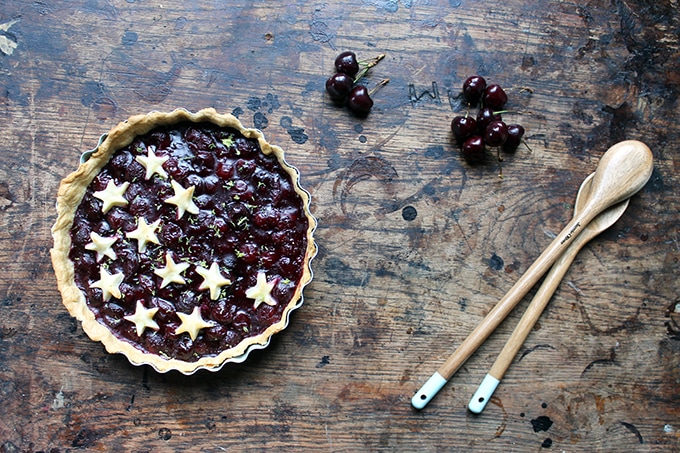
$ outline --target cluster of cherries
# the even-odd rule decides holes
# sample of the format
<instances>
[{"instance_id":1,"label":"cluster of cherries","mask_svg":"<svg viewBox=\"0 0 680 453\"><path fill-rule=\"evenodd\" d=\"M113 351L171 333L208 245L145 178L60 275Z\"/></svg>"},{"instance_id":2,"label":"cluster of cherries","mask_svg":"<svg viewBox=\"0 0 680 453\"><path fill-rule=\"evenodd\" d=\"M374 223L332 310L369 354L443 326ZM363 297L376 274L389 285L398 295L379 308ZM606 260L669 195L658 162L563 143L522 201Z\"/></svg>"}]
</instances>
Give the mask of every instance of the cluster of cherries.
<instances>
[{"instance_id":1,"label":"cluster of cherries","mask_svg":"<svg viewBox=\"0 0 680 453\"><path fill-rule=\"evenodd\" d=\"M346 51L338 55L335 60L335 68L337 72L325 81L326 90L330 97L336 105L341 106L347 105L348 108L357 115L365 115L369 113L374 104L371 97L378 88L389 82L389 79L382 80L376 87L369 91L367 87L358 83L363 76L374 66L385 57L384 53L370 60L362 61L357 60L356 54L350 51Z\"/></svg>"},{"instance_id":2,"label":"cluster of cherries","mask_svg":"<svg viewBox=\"0 0 680 453\"><path fill-rule=\"evenodd\" d=\"M475 164L485 161L487 148L496 148L498 161L503 160L499 151L514 152L521 143L525 130L520 124L505 124L500 115L507 112L502 110L508 99L507 95L501 86L497 84L488 84L483 77L476 75L466 79L463 85L462 95L471 106L479 104L480 108L475 118L468 113L463 116L456 116L451 123L451 128L455 139L461 147L463 157L468 163Z\"/></svg>"}]
</instances>

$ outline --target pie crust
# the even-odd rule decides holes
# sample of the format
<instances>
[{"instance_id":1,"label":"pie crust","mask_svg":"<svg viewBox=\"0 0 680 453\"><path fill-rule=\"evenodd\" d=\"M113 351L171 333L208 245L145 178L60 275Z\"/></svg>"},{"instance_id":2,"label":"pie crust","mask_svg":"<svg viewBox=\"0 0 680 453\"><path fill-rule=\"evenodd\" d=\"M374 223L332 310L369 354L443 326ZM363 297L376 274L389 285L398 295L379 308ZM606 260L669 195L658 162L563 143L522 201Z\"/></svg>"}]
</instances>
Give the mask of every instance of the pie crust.
<instances>
[{"instance_id":1,"label":"pie crust","mask_svg":"<svg viewBox=\"0 0 680 453\"><path fill-rule=\"evenodd\" d=\"M225 363L244 361L251 350L267 347L272 336L287 326L290 313L302 304L302 289L313 279L310 263L317 250L313 237L317 222L309 210L310 196L299 184L299 171L285 162L282 148L268 144L259 130L244 128L236 117L207 108L194 113L180 109L168 113L156 112L134 116L112 128L74 172L62 180L57 197L57 220L52 229L54 244L51 257L63 303L91 339L102 342L108 352L124 354L133 365L148 364L160 372L176 370L188 375L200 369L219 370ZM160 139L164 145L146 145Z\"/></svg>"}]
</instances>

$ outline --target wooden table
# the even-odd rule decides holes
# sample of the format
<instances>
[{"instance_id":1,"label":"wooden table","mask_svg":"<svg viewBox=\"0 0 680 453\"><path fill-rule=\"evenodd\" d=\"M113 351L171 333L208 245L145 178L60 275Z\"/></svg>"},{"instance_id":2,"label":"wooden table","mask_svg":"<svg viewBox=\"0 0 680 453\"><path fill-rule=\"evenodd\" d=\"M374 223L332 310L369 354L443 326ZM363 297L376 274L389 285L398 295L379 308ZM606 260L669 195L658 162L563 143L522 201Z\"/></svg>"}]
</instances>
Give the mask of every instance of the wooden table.
<instances>
[{"instance_id":1,"label":"wooden table","mask_svg":"<svg viewBox=\"0 0 680 453\"><path fill-rule=\"evenodd\" d=\"M677 1L508 1L503 2L382 0L337 2L195 2L131 0L48 2L5 1L0 7L0 101L3 130L0 136L0 373L0 451L248 451L561 452L680 451L680 235L678 206L680 118L680 17ZM302 170L302 184L312 193L320 252L313 263L315 279L305 292L305 304L267 350L254 352L246 363L188 376L136 367L90 340L61 304L49 258L56 189L61 179L76 168L79 154L95 145L100 134L132 114L183 107L192 110L210 106L236 114L246 126L260 127L270 141L286 149L288 161ZM617 224L588 245L579 256L483 414L476 416L465 410L468 401L528 304L531 294L422 412L411 408L410 397L499 300L571 218L575 191L609 146L623 139L640 139L654 151L654 175ZM450 119L468 109L458 96L463 79L476 73L509 89L507 119L527 128L526 144L504 160L502 180L495 162L473 167L464 162L450 136ZM375 107L366 119L331 104L323 89L337 53L353 49L362 59L387 54L364 80L370 87L387 77L390 83L374 94Z\"/></svg>"}]
</instances>

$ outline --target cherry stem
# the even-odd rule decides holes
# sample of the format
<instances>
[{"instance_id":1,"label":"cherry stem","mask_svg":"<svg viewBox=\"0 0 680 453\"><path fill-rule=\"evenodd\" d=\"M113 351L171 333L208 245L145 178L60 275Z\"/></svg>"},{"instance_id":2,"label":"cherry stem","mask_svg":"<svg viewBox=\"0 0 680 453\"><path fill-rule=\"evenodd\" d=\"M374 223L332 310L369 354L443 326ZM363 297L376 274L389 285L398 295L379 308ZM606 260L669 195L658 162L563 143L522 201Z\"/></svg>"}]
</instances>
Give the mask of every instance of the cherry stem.
<instances>
[{"instance_id":1,"label":"cherry stem","mask_svg":"<svg viewBox=\"0 0 680 453\"><path fill-rule=\"evenodd\" d=\"M378 64L381 60L385 58L385 54L381 54L371 60L367 60L368 62L356 76L354 79L354 83L356 83L364 76L365 76L369 69Z\"/></svg>"},{"instance_id":2,"label":"cherry stem","mask_svg":"<svg viewBox=\"0 0 680 453\"><path fill-rule=\"evenodd\" d=\"M385 58L386 54L381 54L371 59L363 60L359 60L359 64L369 66L374 66L380 61Z\"/></svg>"},{"instance_id":3,"label":"cherry stem","mask_svg":"<svg viewBox=\"0 0 680 453\"><path fill-rule=\"evenodd\" d=\"M374 87L369 91L369 96L372 96L377 90L383 86L384 86L389 83L390 79L388 78L386 79L384 79L381 81Z\"/></svg>"},{"instance_id":4,"label":"cherry stem","mask_svg":"<svg viewBox=\"0 0 680 453\"><path fill-rule=\"evenodd\" d=\"M497 147L496 150L496 159L497 161L499 174L498 175L499 179L503 180L503 171L502 166L503 158L501 154L501 147Z\"/></svg>"}]
</instances>

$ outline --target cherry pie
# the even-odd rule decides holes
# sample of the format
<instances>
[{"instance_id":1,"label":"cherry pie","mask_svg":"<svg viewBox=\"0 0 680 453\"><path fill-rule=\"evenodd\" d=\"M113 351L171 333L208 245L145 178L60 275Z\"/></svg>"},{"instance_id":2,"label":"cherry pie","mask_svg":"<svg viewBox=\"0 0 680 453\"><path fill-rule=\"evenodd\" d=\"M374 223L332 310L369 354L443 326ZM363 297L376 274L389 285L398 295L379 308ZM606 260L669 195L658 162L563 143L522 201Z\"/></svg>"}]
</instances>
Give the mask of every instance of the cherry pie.
<instances>
[{"instance_id":1,"label":"cherry pie","mask_svg":"<svg viewBox=\"0 0 680 453\"><path fill-rule=\"evenodd\" d=\"M309 210L310 195L300 187L298 171L285 162L282 149L268 144L258 130L245 129L235 117L207 109L192 113L182 109L167 113L156 112L132 117L112 129L86 161L60 184L57 203L58 217L53 229L54 247L50 253L64 304L93 340L101 341L110 353L123 353L134 364L149 364L159 371L177 370L188 375L199 369L219 369L225 362L245 360L250 350L267 346L272 335L286 328L290 312L302 304L302 289L312 278L310 262L317 250L312 235L317 223Z\"/></svg>"}]
</instances>

